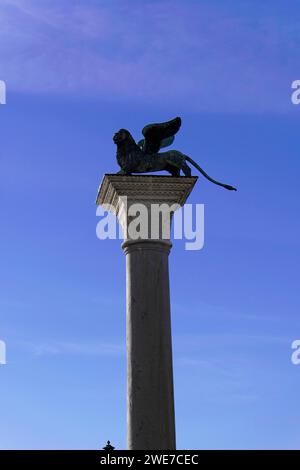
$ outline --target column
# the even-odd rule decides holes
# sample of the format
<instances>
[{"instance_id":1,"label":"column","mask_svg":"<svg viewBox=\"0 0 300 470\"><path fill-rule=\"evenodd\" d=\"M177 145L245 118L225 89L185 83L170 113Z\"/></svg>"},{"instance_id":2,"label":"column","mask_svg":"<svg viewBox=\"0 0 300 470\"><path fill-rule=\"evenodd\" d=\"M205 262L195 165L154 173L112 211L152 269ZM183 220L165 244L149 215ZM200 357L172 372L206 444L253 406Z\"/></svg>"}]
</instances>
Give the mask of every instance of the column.
<instances>
[{"instance_id":1,"label":"column","mask_svg":"<svg viewBox=\"0 0 300 470\"><path fill-rule=\"evenodd\" d=\"M198 177L142 176L105 175L98 193L97 204L103 205L116 214L123 228L125 238L122 247L126 257L126 304L127 388L127 434L128 450L174 450L176 446L175 441L175 429L172 350L170 300L168 257L172 246L169 236L171 218L168 210L161 215L159 227L157 231L157 208L164 204L164 208L179 207L184 204ZM148 216L140 220L144 227L140 227L140 235L130 230L130 224L142 214L136 210L136 204L142 204ZM156 230L150 230L156 221Z\"/></svg>"}]
</instances>

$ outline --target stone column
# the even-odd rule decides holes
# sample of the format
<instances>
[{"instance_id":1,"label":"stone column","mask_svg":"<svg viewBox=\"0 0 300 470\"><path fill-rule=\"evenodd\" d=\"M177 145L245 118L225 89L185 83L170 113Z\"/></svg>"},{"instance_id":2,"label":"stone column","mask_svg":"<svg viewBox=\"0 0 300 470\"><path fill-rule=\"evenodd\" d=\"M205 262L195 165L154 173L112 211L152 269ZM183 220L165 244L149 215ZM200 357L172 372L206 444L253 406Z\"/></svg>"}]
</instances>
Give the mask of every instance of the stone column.
<instances>
[{"instance_id":1,"label":"stone column","mask_svg":"<svg viewBox=\"0 0 300 470\"><path fill-rule=\"evenodd\" d=\"M97 204L105 205L110 204L109 209L116 214L124 232L124 242L122 247L126 256L127 340L127 440L129 450L174 450L176 446L175 439L175 427L173 381L169 279L168 256L172 246L169 235L171 219L167 210L161 218L160 224L157 228L157 210L151 211L154 205L166 204L165 208L178 208L184 204L198 177L138 176L105 175L98 193ZM139 228L140 235L131 230L131 223L143 214ZM139 212L139 208L134 204L143 204L145 211Z\"/></svg>"}]
</instances>

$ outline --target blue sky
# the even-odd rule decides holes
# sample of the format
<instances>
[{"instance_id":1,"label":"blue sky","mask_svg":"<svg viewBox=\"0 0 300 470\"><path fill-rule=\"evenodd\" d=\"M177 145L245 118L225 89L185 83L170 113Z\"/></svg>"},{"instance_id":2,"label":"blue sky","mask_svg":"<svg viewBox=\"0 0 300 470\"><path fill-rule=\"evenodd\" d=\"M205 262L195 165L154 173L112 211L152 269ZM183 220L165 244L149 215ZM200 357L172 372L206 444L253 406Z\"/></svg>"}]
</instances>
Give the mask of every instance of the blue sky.
<instances>
[{"instance_id":1,"label":"blue sky","mask_svg":"<svg viewBox=\"0 0 300 470\"><path fill-rule=\"evenodd\" d=\"M96 449L110 439L117 448L126 447L125 263L119 240L100 241L96 237L95 193L104 173L117 171L112 133L120 127L128 127L137 140L144 124L181 115L184 122L176 140L176 148L191 156L213 176L238 187L238 193L227 192L200 178L189 202L205 204L205 248L199 252L184 251L184 242L176 240L170 258L174 365L178 449L300 448L299 399L300 368L290 362L292 340L300 338L299 261L299 136L300 108L291 104L291 81L300 79L299 60L300 12L296 1L142 1L1 0L0 13L0 79L7 83L7 104L0 107L1 139L0 153L1 255L0 284L0 339L7 343L7 365L0 367L1 404L0 449Z\"/></svg>"}]
</instances>

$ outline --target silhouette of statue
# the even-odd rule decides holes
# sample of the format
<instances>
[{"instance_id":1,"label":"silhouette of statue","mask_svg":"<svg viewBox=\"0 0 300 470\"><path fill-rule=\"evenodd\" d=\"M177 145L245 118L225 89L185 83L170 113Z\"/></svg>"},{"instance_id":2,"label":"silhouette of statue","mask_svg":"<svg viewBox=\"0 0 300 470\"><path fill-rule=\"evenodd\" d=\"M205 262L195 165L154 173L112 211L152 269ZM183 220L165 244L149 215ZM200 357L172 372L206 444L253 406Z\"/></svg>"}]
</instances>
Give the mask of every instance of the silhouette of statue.
<instances>
[{"instance_id":1,"label":"silhouette of statue","mask_svg":"<svg viewBox=\"0 0 300 470\"><path fill-rule=\"evenodd\" d=\"M113 140L117 147L117 161L121 169L118 174L125 175L129 175L133 173L141 173L156 172L165 170L173 176L180 176L180 170L186 176L191 176L191 168L187 165L187 161L193 165L203 176L213 183L223 187L228 190L232 190L237 191L235 187L217 181L212 178L190 157L176 150L171 150L164 152L159 152L159 150L172 144L181 125L181 117L176 118L166 122L146 125L142 130L144 138L137 144L128 130L121 129L113 135Z\"/></svg>"},{"instance_id":2,"label":"silhouette of statue","mask_svg":"<svg viewBox=\"0 0 300 470\"><path fill-rule=\"evenodd\" d=\"M111 445L110 441L108 440L106 446L102 448L104 449L102 450L108 451L106 452L112 451L116 448L115 447Z\"/></svg>"}]
</instances>

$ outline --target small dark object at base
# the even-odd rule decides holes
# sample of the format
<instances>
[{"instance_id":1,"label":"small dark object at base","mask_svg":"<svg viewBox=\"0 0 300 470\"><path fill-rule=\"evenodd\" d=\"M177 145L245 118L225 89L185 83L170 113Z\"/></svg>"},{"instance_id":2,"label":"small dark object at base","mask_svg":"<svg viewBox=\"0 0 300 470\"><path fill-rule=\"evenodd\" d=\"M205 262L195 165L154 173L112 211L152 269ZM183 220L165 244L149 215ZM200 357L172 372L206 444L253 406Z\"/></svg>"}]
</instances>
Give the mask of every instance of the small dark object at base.
<instances>
[{"instance_id":1,"label":"small dark object at base","mask_svg":"<svg viewBox=\"0 0 300 470\"><path fill-rule=\"evenodd\" d=\"M111 445L109 440L108 439L106 446L102 448L104 449L102 450L109 451L107 452L112 451L116 448L115 447Z\"/></svg>"}]
</instances>

